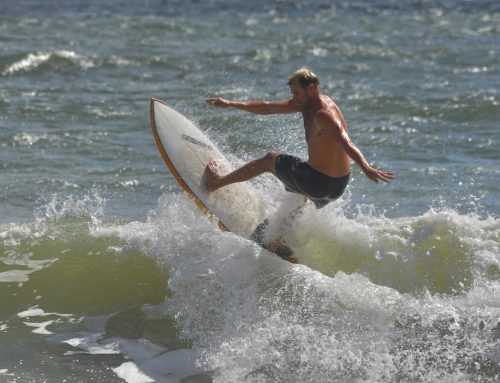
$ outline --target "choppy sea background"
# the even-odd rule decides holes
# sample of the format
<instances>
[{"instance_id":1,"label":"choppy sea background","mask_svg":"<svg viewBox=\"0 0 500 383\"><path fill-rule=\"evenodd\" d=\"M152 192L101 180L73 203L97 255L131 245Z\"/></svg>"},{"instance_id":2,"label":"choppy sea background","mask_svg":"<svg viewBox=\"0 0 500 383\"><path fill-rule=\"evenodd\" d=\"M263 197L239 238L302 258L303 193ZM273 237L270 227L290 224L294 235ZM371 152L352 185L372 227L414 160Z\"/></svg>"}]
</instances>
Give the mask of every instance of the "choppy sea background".
<instances>
[{"instance_id":1,"label":"choppy sea background","mask_svg":"<svg viewBox=\"0 0 500 383\"><path fill-rule=\"evenodd\" d=\"M498 1L384 1L171 1L149 0L66 1L4 0L0 1L0 382L456 382L500 382L500 132L500 7ZM161 98L192 118L222 148L236 167L273 149L305 157L306 152L300 116L259 116L204 105L204 97L217 95L232 99L287 99L286 75L304 65L319 75L322 89L340 105L348 122L351 137L372 164L397 174L394 183L375 185L354 165L351 185L342 199L319 211L309 207L293 228L290 236L308 249L308 266L289 264L234 234L220 232L183 193L162 162L149 127L149 97ZM289 198L281 185L268 175L252 182L273 211Z\"/></svg>"}]
</instances>

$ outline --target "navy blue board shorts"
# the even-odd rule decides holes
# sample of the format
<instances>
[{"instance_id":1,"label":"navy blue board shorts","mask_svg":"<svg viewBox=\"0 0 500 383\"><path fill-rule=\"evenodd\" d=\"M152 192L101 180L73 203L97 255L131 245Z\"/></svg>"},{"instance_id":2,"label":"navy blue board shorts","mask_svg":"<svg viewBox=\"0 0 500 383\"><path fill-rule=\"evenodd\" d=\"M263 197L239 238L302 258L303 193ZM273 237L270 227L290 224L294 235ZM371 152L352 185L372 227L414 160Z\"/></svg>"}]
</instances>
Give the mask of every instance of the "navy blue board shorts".
<instances>
[{"instance_id":1,"label":"navy blue board shorts","mask_svg":"<svg viewBox=\"0 0 500 383\"><path fill-rule=\"evenodd\" d=\"M315 205L319 209L325 206L329 203L339 198L344 192L347 186L350 174L342 177L331 177L316 170L307 163L297 157L285 154L281 154L276 157L275 162L276 175L281 182L285 185L285 189L290 192L301 194L309 198Z\"/></svg>"}]
</instances>

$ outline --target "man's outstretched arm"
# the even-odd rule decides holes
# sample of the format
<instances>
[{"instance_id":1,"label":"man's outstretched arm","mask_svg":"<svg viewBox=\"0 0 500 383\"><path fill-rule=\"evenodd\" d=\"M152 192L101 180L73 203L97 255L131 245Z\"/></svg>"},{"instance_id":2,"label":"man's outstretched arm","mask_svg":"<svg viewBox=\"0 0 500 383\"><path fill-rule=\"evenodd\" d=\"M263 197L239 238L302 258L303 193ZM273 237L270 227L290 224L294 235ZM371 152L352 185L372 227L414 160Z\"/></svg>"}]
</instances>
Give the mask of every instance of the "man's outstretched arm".
<instances>
[{"instance_id":1,"label":"man's outstretched arm","mask_svg":"<svg viewBox=\"0 0 500 383\"><path fill-rule=\"evenodd\" d=\"M267 101L232 101L216 97L206 99L206 103L207 103L213 106L226 108L231 107L243 110L252 113L265 115L272 114L284 114L298 112L302 110L291 100L279 101L275 102Z\"/></svg>"}]
</instances>

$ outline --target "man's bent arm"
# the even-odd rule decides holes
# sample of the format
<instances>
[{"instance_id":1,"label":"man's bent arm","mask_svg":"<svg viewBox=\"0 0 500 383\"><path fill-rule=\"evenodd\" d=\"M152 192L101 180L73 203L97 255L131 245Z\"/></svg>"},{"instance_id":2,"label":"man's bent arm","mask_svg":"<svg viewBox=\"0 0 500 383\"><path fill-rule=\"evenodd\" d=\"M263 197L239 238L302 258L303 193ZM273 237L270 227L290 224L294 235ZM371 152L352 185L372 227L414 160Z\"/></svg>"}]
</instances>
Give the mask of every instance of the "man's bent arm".
<instances>
[{"instance_id":1,"label":"man's bent arm","mask_svg":"<svg viewBox=\"0 0 500 383\"><path fill-rule=\"evenodd\" d=\"M342 129L341 136L341 141L348 156L354 160L362 169L367 177L371 180L377 183L380 180L387 182L391 181L394 177L393 173L387 172L377 169L376 169L369 165L362 153L350 139L346 131Z\"/></svg>"},{"instance_id":2,"label":"man's bent arm","mask_svg":"<svg viewBox=\"0 0 500 383\"><path fill-rule=\"evenodd\" d=\"M378 183L379 179L385 182L388 182L394 178L393 173L387 172L373 168L369 164L362 153L351 140L347 133L347 131L330 116L326 114L320 113L315 116L315 122L321 125L330 125L335 134L342 144L348 156L358 164L362 169L367 177L373 181Z\"/></svg>"},{"instance_id":3,"label":"man's bent arm","mask_svg":"<svg viewBox=\"0 0 500 383\"><path fill-rule=\"evenodd\" d=\"M232 101L219 98L208 98L206 102L211 105L219 107L231 107L257 114L265 115L274 114L282 114L299 112L300 108L291 100L273 102L267 101Z\"/></svg>"},{"instance_id":4,"label":"man's bent arm","mask_svg":"<svg viewBox=\"0 0 500 383\"><path fill-rule=\"evenodd\" d=\"M350 139L346 131L345 130L340 133L342 144L345 150L349 157L353 160L365 171L371 167L364 156L354 143Z\"/></svg>"}]
</instances>

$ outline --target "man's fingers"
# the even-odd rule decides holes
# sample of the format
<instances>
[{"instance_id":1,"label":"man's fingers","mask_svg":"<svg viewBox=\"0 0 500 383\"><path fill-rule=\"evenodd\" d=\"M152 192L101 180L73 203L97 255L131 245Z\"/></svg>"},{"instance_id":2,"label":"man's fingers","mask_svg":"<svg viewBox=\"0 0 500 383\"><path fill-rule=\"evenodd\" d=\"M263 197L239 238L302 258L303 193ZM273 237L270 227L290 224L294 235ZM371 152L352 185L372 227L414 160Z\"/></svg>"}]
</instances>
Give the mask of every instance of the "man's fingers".
<instances>
[{"instance_id":1,"label":"man's fingers","mask_svg":"<svg viewBox=\"0 0 500 383\"><path fill-rule=\"evenodd\" d=\"M388 182L395 178L394 177L393 173L385 172L380 172L380 177L383 181Z\"/></svg>"},{"instance_id":2,"label":"man's fingers","mask_svg":"<svg viewBox=\"0 0 500 383\"><path fill-rule=\"evenodd\" d=\"M219 101L220 103L220 98L216 98L212 97L213 98L208 98L204 101L207 103L211 105L214 105L218 103Z\"/></svg>"},{"instance_id":3,"label":"man's fingers","mask_svg":"<svg viewBox=\"0 0 500 383\"><path fill-rule=\"evenodd\" d=\"M388 182L394 178L394 176L389 174L384 173L380 173L380 178L386 182Z\"/></svg>"},{"instance_id":4,"label":"man's fingers","mask_svg":"<svg viewBox=\"0 0 500 383\"><path fill-rule=\"evenodd\" d=\"M387 183L394 179L394 174L390 172L387 172L379 170L375 170L373 177L370 178L375 182L378 183L378 180L381 180Z\"/></svg>"},{"instance_id":5,"label":"man's fingers","mask_svg":"<svg viewBox=\"0 0 500 383\"><path fill-rule=\"evenodd\" d=\"M227 105L227 101L218 97L214 98L210 98L206 99L206 103L207 103L210 105L218 107L226 107Z\"/></svg>"}]
</instances>

